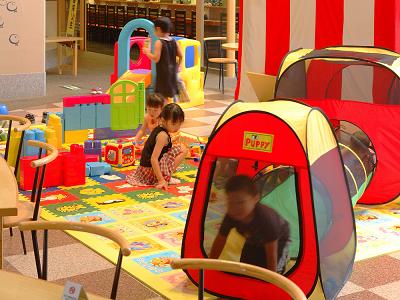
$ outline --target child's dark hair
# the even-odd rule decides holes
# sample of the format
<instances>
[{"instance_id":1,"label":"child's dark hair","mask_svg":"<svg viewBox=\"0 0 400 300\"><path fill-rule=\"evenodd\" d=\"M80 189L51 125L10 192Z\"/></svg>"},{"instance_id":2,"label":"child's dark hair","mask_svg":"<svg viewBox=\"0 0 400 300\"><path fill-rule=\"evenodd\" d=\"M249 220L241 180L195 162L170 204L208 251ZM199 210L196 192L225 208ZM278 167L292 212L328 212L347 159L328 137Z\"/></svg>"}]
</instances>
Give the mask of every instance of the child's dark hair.
<instances>
[{"instance_id":1,"label":"child's dark hair","mask_svg":"<svg viewBox=\"0 0 400 300\"><path fill-rule=\"evenodd\" d=\"M156 94L148 94L146 101L146 106L154 108L163 107L165 102L165 98L160 94L158 93L154 93Z\"/></svg>"},{"instance_id":2,"label":"child's dark hair","mask_svg":"<svg viewBox=\"0 0 400 300\"><path fill-rule=\"evenodd\" d=\"M160 115L160 117L167 121L172 121L174 124L178 122L182 123L184 120L184 113L182 109L178 104L174 103L169 103L171 104L167 104L163 109Z\"/></svg>"},{"instance_id":3,"label":"child's dark hair","mask_svg":"<svg viewBox=\"0 0 400 300\"><path fill-rule=\"evenodd\" d=\"M225 185L225 192L227 193L239 191L244 191L249 194L253 196L257 195L258 191L256 186L251 179L251 178L245 175L237 175L230 178L229 178Z\"/></svg>"},{"instance_id":4,"label":"child's dark hair","mask_svg":"<svg viewBox=\"0 0 400 300\"><path fill-rule=\"evenodd\" d=\"M167 17L160 17L154 21L154 27L159 27L162 32L165 33L170 33L171 31L172 25L171 20Z\"/></svg>"}]
</instances>

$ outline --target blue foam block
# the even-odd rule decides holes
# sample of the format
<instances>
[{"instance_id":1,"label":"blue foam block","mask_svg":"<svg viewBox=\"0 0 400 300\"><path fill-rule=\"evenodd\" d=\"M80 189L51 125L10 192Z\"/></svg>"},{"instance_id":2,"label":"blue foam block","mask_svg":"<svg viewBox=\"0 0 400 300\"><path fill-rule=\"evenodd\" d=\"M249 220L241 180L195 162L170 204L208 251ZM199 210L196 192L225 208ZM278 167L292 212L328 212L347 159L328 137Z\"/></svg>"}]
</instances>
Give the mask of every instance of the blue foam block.
<instances>
[{"instance_id":1,"label":"blue foam block","mask_svg":"<svg viewBox=\"0 0 400 300\"><path fill-rule=\"evenodd\" d=\"M96 176L100 176L106 174L110 174L112 169L110 165L108 163L102 162L89 162L87 163L86 164L86 176L92 176L90 177Z\"/></svg>"},{"instance_id":2,"label":"blue foam block","mask_svg":"<svg viewBox=\"0 0 400 300\"><path fill-rule=\"evenodd\" d=\"M110 104L103 104L97 103L96 106L96 124L95 128L106 128L111 126L110 117L111 113L110 108L111 107Z\"/></svg>"},{"instance_id":3,"label":"blue foam block","mask_svg":"<svg viewBox=\"0 0 400 300\"><path fill-rule=\"evenodd\" d=\"M37 156L39 152L39 148L30 146L26 142L30 140L35 140L43 142L45 142L45 134L43 130L35 128L36 129L30 130L26 130L25 132L23 145L22 156Z\"/></svg>"},{"instance_id":4,"label":"blue foam block","mask_svg":"<svg viewBox=\"0 0 400 300\"><path fill-rule=\"evenodd\" d=\"M80 130L81 128L81 109L80 105L77 105L73 107L64 107L63 111L64 117L64 130L68 131L69 130Z\"/></svg>"},{"instance_id":5,"label":"blue foam block","mask_svg":"<svg viewBox=\"0 0 400 300\"><path fill-rule=\"evenodd\" d=\"M91 129L96 128L96 105L92 104L82 104L81 107L81 128L79 129Z\"/></svg>"}]
</instances>

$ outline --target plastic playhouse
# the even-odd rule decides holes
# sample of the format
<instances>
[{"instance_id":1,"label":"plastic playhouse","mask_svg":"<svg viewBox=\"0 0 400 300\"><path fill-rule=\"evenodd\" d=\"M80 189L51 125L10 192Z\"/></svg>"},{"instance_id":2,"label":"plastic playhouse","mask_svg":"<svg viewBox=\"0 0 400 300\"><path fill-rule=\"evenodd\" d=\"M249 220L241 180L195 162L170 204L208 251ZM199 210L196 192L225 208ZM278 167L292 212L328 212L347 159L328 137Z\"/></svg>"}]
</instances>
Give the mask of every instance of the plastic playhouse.
<instances>
[{"instance_id":1,"label":"plastic playhouse","mask_svg":"<svg viewBox=\"0 0 400 300\"><path fill-rule=\"evenodd\" d=\"M134 82L144 81L146 90L152 91L152 86L156 77L155 63L150 61L142 52L142 48L148 39L143 37L131 37L133 31L139 28L145 29L148 33L153 48L157 38L154 33L154 26L151 21L143 19L135 19L125 25L114 48L115 53L114 68L114 73L110 76L110 80L113 85L110 90L111 97L113 97L112 89L119 81L130 80ZM201 71L201 66L200 62L201 56L201 51L200 42L195 40L184 38L174 37L183 53L182 68L178 75L185 84L191 102L177 102L183 108L187 108L204 104L204 92L203 88L204 80L204 75ZM133 46L138 47L140 53L136 63L132 62L130 55L131 50ZM127 88L125 92L129 93L131 89Z\"/></svg>"}]
</instances>

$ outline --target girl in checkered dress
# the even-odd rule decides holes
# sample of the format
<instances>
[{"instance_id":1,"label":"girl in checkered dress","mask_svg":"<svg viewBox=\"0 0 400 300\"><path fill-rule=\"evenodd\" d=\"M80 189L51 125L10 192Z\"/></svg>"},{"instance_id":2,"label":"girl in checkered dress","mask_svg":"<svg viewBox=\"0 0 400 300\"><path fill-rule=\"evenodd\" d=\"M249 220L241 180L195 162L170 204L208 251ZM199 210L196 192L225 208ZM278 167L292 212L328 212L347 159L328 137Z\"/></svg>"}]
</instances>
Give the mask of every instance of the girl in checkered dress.
<instances>
[{"instance_id":1,"label":"girl in checkered dress","mask_svg":"<svg viewBox=\"0 0 400 300\"><path fill-rule=\"evenodd\" d=\"M137 169L127 176L127 180L130 184L142 186L153 185L161 189L167 189L168 184L174 184L179 183L177 179L172 178L172 175L186 156L188 150L182 145L172 145L170 133L174 133L179 130L184 120L184 113L177 103L171 103L164 107L160 115L160 125L153 129L143 148L140 164Z\"/></svg>"}]
</instances>

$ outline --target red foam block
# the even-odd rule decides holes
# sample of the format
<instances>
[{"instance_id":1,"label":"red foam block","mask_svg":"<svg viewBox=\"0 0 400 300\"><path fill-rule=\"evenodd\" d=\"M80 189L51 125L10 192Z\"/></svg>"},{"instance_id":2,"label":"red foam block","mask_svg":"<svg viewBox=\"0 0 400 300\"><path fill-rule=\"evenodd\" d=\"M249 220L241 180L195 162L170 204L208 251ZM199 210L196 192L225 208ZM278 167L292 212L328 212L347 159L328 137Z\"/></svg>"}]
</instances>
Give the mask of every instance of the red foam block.
<instances>
[{"instance_id":1,"label":"red foam block","mask_svg":"<svg viewBox=\"0 0 400 300\"><path fill-rule=\"evenodd\" d=\"M45 176L44 180L43 187L55 187L63 184L63 156L61 153L55 160L47 165L46 168ZM29 156L27 157L22 157L20 160L20 188L23 190L32 190L34 178L36 170L35 168L31 167L31 162L38 158L35 156ZM39 177L38 182L39 182L41 173L39 173Z\"/></svg>"},{"instance_id":2,"label":"red foam block","mask_svg":"<svg viewBox=\"0 0 400 300\"><path fill-rule=\"evenodd\" d=\"M93 104L97 103L106 104L110 104L110 95L106 94L98 94L94 95L76 96L67 97L63 97L63 106L66 107L72 107L76 105L85 104Z\"/></svg>"},{"instance_id":3,"label":"red foam block","mask_svg":"<svg viewBox=\"0 0 400 300\"><path fill-rule=\"evenodd\" d=\"M74 144L70 148L71 153L64 153L63 167L64 171L64 186L70 186L81 185L85 184L86 173L85 162L85 158L83 146Z\"/></svg>"}]
</instances>

